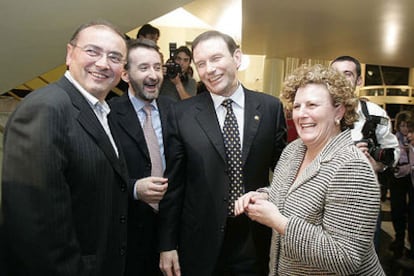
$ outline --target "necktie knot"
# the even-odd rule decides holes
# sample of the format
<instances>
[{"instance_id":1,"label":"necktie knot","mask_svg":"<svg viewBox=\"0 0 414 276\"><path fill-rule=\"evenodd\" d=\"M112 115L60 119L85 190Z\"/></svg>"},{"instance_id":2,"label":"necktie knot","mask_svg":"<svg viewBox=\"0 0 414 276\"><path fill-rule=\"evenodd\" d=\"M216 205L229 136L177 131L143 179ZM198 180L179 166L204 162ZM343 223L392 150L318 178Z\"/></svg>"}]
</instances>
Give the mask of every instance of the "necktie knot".
<instances>
[{"instance_id":1,"label":"necktie knot","mask_svg":"<svg viewBox=\"0 0 414 276\"><path fill-rule=\"evenodd\" d=\"M221 106L222 105L227 109L228 109L232 108L232 104L233 100L231 99L226 99L222 102Z\"/></svg>"},{"instance_id":2,"label":"necktie knot","mask_svg":"<svg viewBox=\"0 0 414 276\"><path fill-rule=\"evenodd\" d=\"M147 117L151 117L152 107L150 104L146 104L143 108L143 110Z\"/></svg>"}]
</instances>

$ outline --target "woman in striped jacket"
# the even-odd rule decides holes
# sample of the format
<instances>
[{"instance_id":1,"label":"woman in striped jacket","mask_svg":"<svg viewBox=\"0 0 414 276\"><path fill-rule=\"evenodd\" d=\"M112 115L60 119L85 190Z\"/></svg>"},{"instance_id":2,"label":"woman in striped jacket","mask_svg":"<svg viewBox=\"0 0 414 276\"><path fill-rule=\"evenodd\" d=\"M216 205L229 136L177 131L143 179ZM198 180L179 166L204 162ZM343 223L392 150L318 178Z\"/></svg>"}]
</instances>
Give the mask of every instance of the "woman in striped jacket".
<instances>
[{"instance_id":1,"label":"woman in striped jacket","mask_svg":"<svg viewBox=\"0 0 414 276\"><path fill-rule=\"evenodd\" d=\"M252 219L272 228L273 232L270 256L270 275L384 275L373 245L373 237L377 218L380 207L380 188L373 170L364 153L355 146L351 138L350 131L357 117L355 110L357 102L350 84L340 72L320 65L310 67L302 66L286 79L281 97L288 109L292 110L292 115L299 138L288 145L283 152L275 169L271 186L267 188L245 194L236 203L235 214L245 213Z\"/></svg>"}]
</instances>

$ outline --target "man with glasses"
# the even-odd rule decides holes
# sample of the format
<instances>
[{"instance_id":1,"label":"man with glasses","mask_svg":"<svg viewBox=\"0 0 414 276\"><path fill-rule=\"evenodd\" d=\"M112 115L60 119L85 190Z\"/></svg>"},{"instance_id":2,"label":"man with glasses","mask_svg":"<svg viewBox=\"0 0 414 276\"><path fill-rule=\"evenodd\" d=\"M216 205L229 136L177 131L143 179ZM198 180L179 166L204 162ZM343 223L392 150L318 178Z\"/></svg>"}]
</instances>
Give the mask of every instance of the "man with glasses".
<instances>
[{"instance_id":1,"label":"man with glasses","mask_svg":"<svg viewBox=\"0 0 414 276\"><path fill-rule=\"evenodd\" d=\"M111 276L124 274L127 227L127 173L111 116L107 116L110 110L105 98L113 87L119 82L127 54L127 49L123 34L107 21L86 23L78 28L67 45L66 63L68 70L60 80L28 95L10 117L4 133L4 151L2 193L2 210L4 218L4 238L8 270L6 275L106 275Z\"/></svg>"}]
</instances>

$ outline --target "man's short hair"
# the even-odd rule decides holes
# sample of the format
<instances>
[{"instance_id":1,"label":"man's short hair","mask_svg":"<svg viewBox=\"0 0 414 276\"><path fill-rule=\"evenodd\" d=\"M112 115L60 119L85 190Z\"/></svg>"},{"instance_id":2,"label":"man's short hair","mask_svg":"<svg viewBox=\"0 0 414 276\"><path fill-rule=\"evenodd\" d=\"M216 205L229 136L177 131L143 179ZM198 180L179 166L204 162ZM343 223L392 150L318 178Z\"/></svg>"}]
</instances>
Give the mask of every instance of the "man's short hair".
<instances>
[{"instance_id":1,"label":"man's short hair","mask_svg":"<svg viewBox=\"0 0 414 276\"><path fill-rule=\"evenodd\" d=\"M160 36L160 32L158 28L155 27L150 24L144 24L139 30L137 34L136 38L145 37L150 34L151 35L156 35Z\"/></svg>"},{"instance_id":2,"label":"man's short hair","mask_svg":"<svg viewBox=\"0 0 414 276\"><path fill-rule=\"evenodd\" d=\"M343 61L349 61L354 63L356 67L357 78L361 76L361 65L359 61L355 58L351 56L349 56L343 55L345 56L340 56L334 59L331 63L331 65L336 62Z\"/></svg>"}]
</instances>

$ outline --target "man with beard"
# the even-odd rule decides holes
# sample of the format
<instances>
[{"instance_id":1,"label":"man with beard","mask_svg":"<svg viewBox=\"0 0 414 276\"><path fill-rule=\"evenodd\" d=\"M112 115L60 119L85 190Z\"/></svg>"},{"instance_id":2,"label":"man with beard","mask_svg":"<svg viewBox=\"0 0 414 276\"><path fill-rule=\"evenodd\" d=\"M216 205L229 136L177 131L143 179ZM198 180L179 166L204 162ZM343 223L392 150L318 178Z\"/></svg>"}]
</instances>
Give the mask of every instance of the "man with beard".
<instances>
[{"instance_id":1,"label":"man with beard","mask_svg":"<svg viewBox=\"0 0 414 276\"><path fill-rule=\"evenodd\" d=\"M165 166L164 143L166 115L173 101L167 97L159 97L159 90L163 80L162 63L159 49L153 41L146 39L129 40L128 51L128 58L122 78L129 86L127 93L118 98L114 98L110 103L115 118L121 130L120 137L120 143L126 159L130 179L128 185L129 204L128 209L129 218L128 225L128 236L126 270L126 275L157 275L161 273L158 267L157 229L156 224L158 209L158 203L162 198L168 186L167 179L162 177Z\"/></svg>"}]
</instances>

